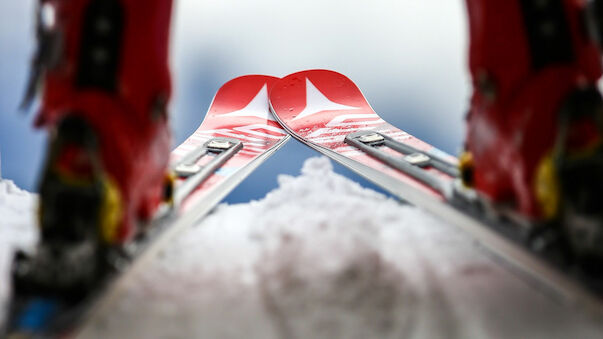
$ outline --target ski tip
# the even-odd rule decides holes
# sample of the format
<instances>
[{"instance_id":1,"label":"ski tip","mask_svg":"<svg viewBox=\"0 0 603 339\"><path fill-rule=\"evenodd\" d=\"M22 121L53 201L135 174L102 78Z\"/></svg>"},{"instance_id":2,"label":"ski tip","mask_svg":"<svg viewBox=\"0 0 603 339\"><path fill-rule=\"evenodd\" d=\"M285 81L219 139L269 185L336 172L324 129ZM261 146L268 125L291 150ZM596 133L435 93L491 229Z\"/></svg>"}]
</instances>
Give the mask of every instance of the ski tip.
<instances>
[{"instance_id":1,"label":"ski tip","mask_svg":"<svg viewBox=\"0 0 603 339\"><path fill-rule=\"evenodd\" d=\"M232 83L251 82L256 82L254 81L261 82L266 82L266 81L270 82L274 81L279 80L279 78L274 76L261 74L246 74L248 75L244 75L233 78L230 80L224 83L222 87L230 85L232 85Z\"/></svg>"},{"instance_id":2,"label":"ski tip","mask_svg":"<svg viewBox=\"0 0 603 339\"><path fill-rule=\"evenodd\" d=\"M310 128L314 129L325 124L334 119L346 119L351 116L358 118L371 118L378 117L354 82L342 74L331 70L321 69L313 69L293 73L279 80L272 88L270 92L270 102L273 113L282 124L294 130Z\"/></svg>"},{"instance_id":3,"label":"ski tip","mask_svg":"<svg viewBox=\"0 0 603 339\"><path fill-rule=\"evenodd\" d=\"M292 73L284 77L283 78L283 79L287 78L300 76L319 75L328 75L337 77L341 77L345 78L349 80L349 78L343 74L333 70L316 68L318 69L312 69L304 70Z\"/></svg>"}]
</instances>

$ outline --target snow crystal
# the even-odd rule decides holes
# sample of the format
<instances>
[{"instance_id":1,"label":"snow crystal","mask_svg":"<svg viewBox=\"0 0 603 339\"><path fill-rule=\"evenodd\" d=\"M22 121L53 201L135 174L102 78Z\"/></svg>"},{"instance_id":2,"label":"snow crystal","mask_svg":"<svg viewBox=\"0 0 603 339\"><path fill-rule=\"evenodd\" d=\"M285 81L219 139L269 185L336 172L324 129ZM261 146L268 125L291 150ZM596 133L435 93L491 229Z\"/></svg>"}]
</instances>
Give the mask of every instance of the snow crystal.
<instances>
[{"instance_id":1,"label":"snow crystal","mask_svg":"<svg viewBox=\"0 0 603 339\"><path fill-rule=\"evenodd\" d=\"M333 172L330 162L323 157L306 160L300 177L278 176L279 187L261 200L239 205L221 205L206 219L183 233L161 253L147 270L133 277L112 305L110 314L105 314L88 328L83 337L171 338L197 337L220 338L389 338L580 337L601 337L601 327L577 312L560 307L490 259L465 234L411 206L405 205L365 188Z\"/></svg>"}]
</instances>

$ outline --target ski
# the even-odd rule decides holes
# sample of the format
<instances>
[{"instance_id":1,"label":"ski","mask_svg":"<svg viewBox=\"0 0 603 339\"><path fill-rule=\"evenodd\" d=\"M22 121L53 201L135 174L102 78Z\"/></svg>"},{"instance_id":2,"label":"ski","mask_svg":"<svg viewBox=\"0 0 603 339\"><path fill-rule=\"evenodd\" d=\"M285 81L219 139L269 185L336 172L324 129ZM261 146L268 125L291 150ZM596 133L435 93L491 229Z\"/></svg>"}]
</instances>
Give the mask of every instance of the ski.
<instances>
[{"instance_id":1,"label":"ski","mask_svg":"<svg viewBox=\"0 0 603 339\"><path fill-rule=\"evenodd\" d=\"M133 273L142 269L170 239L183 230L191 226L206 214L248 175L286 142L290 137L272 117L268 105L268 89L278 78L260 75L250 75L233 79L225 84L218 90L200 127L185 141L170 153L170 169L173 174L170 187L173 191L168 193L169 200L160 207L144 233L118 251L111 253L111 269L88 290L76 296L71 291L42 291L30 290L15 293L12 298L5 336L11 338L70 337L78 335L87 322L92 321L99 314L110 311L111 302L120 297L121 287ZM15 286L14 290L19 291L19 286Z\"/></svg>"},{"instance_id":2,"label":"ski","mask_svg":"<svg viewBox=\"0 0 603 339\"><path fill-rule=\"evenodd\" d=\"M530 224L511 210L491 205L474 191L463 186L459 178L458 159L385 122L371 107L357 86L344 75L329 70L308 70L289 75L279 80L273 87L270 94L270 104L272 112L285 129L296 139L357 173L403 200L419 207L461 228L497 257L502 258L512 270L543 291L563 303L583 308L599 316L603 316L603 303L597 294L597 284L559 263L554 255L540 253L527 245L527 239L530 235Z\"/></svg>"}]
</instances>

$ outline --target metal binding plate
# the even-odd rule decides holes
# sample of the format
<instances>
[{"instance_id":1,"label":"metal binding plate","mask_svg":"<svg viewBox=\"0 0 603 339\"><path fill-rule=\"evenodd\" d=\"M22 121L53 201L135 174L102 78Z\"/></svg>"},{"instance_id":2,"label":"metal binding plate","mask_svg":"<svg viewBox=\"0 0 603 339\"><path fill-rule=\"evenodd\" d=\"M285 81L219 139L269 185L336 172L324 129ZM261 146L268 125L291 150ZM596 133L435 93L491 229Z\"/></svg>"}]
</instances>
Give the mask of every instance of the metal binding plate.
<instances>
[{"instance_id":1,"label":"metal binding plate","mask_svg":"<svg viewBox=\"0 0 603 339\"><path fill-rule=\"evenodd\" d=\"M411 153L413 154L406 155L403 159L412 164L416 166L423 167L429 165L431 161L430 157L422 153Z\"/></svg>"},{"instance_id":2,"label":"metal binding plate","mask_svg":"<svg viewBox=\"0 0 603 339\"><path fill-rule=\"evenodd\" d=\"M239 139L219 137L210 139L201 146L193 150L183 157L182 159L172 166L174 173L178 176L186 179L183 183L177 186L174 196L174 204L177 205L196 188L208 178L219 168L243 147L243 143ZM202 166L200 160L206 156L212 156L211 160Z\"/></svg>"},{"instance_id":3,"label":"metal binding plate","mask_svg":"<svg viewBox=\"0 0 603 339\"><path fill-rule=\"evenodd\" d=\"M458 177L458 170L456 165L435 154L430 154L398 141L386 135L373 131L359 131L347 135L344 142L363 151L367 154L396 169L422 182L447 197L451 194L449 185L446 185L441 179L425 170L424 167L430 166L452 177ZM387 147L401 154L403 157L397 157L382 150L383 147Z\"/></svg>"}]
</instances>

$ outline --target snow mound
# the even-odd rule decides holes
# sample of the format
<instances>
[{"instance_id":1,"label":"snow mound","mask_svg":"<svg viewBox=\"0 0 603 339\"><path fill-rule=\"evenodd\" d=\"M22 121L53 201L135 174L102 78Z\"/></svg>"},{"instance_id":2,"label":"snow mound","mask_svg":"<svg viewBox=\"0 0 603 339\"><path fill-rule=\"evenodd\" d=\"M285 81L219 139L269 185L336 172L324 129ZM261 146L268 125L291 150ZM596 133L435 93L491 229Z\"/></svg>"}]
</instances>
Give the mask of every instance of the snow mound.
<instances>
[{"instance_id":1,"label":"snow mound","mask_svg":"<svg viewBox=\"0 0 603 339\"><path fill-rule=\"evenodd\" d=\"M91 337L164 338L389 338L578 337L601 337L601 327L573 310L564 309L519 280L484 254L469 238L455 229L415 208L387 198L334 173L329 161L323 157L306 160L300 177L278 176L279 187L261 200L239 205L221 205L206 219L183 233L158 256L150 268L127 282L124 292L111 307L111 314L104 314L86 333Z\"/></svg>"},{"instance_id":2,"label":"snow mound","mask_svg":"<svg viewBox=\"0 0 603 339\"><path fill-rule=\"evenodd\" d=\"M300 177L280 176L278 189L256 205L258 215L251 230L262 246L260 263L257 267L262 294L268 310L275 321L281 337L290 337L294 333L300 337L321 337L362 338L377 335L382 336L395 330L396 305L402 290L402 275L381 249L385 229L398 220L399 204L373 191L366 189L333 172L330 162L325 158L313 158L305 163Z\"/></svg>"}]
</instances>

